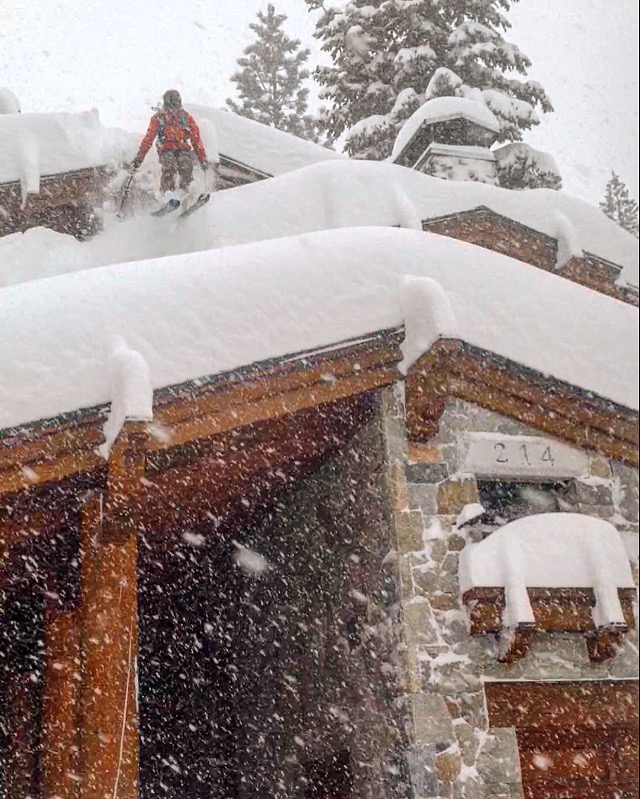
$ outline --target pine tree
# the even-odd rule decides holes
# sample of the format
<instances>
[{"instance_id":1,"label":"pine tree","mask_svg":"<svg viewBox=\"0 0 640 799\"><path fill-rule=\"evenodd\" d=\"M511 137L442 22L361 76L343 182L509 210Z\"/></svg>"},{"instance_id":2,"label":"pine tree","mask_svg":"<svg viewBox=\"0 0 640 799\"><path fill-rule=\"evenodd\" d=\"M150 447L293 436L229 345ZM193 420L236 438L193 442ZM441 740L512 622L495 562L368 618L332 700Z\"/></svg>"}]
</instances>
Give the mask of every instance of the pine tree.
<instances>
[{"instance_id":1,"label":"pine tree","mask_svg":"<svg viewBox=\"0 0 640 799\"><path fill-rule=\"evenodd\" d=\"M345 7L324 9L321 0L305 0L311 9L323 9L314 33L332 60L331 66L317 68L314 75L322 87L321 96L332 103L324 120L330 135L335 139L347 132L345 150L354 157L380 159L389 155L401 124L420 106L431 97L454 95L484 102L499 119L501 126L500 141L520 141L524 131L539 123L536 110L553 111L545 91L538 83L513 77L525 74L531 62L518 48L504 39L502 33L511 27L502 11L509 11L512 0L350 0Z\"/></svg>"},{"instance_id":2,"label":"pine tree","mask_svg":"<svg viewBox=\"0 0 640 799\"><path fill-rule=\"evenodd\" d=\"M606 215L637 238L639 237L639 209L638 202L630 198L628 188L620 179L616 173L612 171L612 176L606 185L605 196L599 207Z\"/></svg>"},{"instance_id":3,"label":"pine tree","mask_svg":"<svg viewBox=\"0 0 640 799\"><path fill-rule=\"evenodd\" d=\"M241 115L304 138L318 141L318 122L307 113L309 89L302 86L302 82L309 78L309 71L303 67L309 56L309 49L300 49L300 40L289 38L281 28L288 16L277 14L273 5L269 3L266 14L258 11L258 21L249 25L258 38L245 49L243 57L237 60L240 70L233 74L231 80L236 83L240 104L229 98L227 103L232 110Z\"/></svg>"}]
</instances>

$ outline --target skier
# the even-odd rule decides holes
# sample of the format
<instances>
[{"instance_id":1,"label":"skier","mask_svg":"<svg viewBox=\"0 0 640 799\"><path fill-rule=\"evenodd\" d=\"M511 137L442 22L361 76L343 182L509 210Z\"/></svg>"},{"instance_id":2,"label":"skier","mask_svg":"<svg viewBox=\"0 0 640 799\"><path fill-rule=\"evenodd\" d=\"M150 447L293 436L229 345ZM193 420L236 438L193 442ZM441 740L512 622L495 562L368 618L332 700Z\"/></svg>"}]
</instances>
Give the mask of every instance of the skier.
<instances>
[{"instance_id":1,"label":"skier","mask_svg":"<svg viewBox=\"0 0 640 799\"><path fill-rule=\"evenodd\" d=\"M138 170L155 138L162 172L161 176L160 189L164 195L170 195L177 188L186 193L193 178L194 150L202 168L206 173L210 166L200 135L199 129L193 117L183 108L180 93L176 90L167 90L163 96L163 106L152 117L137 154L132 163L133 171ZM178 177L178 186L175 185Z\"/></svg>"}]
</instances>

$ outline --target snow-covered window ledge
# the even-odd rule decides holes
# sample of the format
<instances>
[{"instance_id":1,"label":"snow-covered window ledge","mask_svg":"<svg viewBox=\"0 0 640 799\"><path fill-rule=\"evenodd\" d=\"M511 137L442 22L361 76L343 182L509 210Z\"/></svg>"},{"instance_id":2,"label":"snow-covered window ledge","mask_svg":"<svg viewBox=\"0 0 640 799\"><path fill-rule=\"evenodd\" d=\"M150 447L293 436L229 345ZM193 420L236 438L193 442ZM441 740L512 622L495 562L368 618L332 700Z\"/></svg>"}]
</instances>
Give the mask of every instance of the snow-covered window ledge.
<instances>
[{"instance_id":1,"label":"snow-covered window ledge","mask_svg":"<svg viewBox=\"0 0 640 799\"><path fill-rule=\"evenodd\" d=\"M507 524L480 543L468 545L460 555L460 583L463 601L468 608L471 635L498 635L502 643L499 662L511 663L525 655L532 645L534 633L579 633L585 636L589 657L592 662L601 662L614 656L622 635L635 626L633 607L636 592L626 548L617 530L608 522L585 515L568 513L549 513L529 516Z\"/></svg>"}]
</instances>

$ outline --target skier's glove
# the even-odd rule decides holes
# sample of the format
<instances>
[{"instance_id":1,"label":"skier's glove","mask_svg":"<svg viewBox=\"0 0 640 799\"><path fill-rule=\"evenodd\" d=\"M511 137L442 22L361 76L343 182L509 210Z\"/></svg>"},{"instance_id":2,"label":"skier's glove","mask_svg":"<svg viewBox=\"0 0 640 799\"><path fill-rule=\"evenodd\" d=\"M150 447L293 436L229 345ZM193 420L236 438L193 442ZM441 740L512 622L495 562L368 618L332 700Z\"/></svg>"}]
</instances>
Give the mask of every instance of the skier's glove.
<instances>
[{"instance_id":1,"label":"skier's glove","mask_svg":"<svg viewBox=\"0 0 640 799\"><path fill-rule=\"evenodd\" d=\"M204 172L206 172L209 170L210 166L210 164L208 160L204 160L206 161L201 162L201 167Z\"/></svg>"},{"instance_id":2,"label":"skier's glove","mask_svg":"<svg viewBox=\"0 0 640 799\"><path fill-rule=\"evenodd\" d=\"M139 168L142 162L140 161L142 160L137 157L135 157L131 163L131 168L134 172L135 171Z\"/></svg>"}]
</instances>

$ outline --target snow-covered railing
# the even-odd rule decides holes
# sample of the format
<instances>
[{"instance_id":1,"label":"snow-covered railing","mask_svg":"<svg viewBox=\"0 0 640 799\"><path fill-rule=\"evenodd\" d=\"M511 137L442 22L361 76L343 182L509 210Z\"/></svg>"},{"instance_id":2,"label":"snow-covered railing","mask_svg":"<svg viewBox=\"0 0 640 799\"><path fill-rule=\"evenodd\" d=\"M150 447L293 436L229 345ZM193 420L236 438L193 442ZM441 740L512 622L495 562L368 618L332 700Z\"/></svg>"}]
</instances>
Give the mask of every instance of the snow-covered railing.
<instances>
[{"instance_id":1,"label":"snow-covered railing","mask_svg":"<svg viewBox=\"0 0 640 799\"><path fill-rule=\"evenodd\" d=\"M463 600L469 606L471 634L499 633L504 635L510 645L500 660L510 662L525 654L530 645L532 631L580 632L586 635L590 659L603 660L616 654L612 643L635 624L631 605L636 593L626 548L617 530L608 522L585 515L568 513L551 513L529 516L507 524L480 543L467 546L460 556L460 584Z\"/></svg>"}]
</instances>

